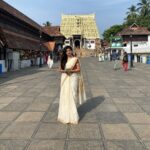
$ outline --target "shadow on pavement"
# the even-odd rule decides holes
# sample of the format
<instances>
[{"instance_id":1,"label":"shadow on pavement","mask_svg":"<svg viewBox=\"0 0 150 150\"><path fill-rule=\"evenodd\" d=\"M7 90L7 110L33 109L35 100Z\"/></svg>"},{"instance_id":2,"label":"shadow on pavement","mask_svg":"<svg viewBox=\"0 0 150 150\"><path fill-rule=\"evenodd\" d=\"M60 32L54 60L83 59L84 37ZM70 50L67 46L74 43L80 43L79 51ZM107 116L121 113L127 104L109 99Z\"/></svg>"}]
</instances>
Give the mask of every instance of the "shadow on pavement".
<instances>
[{"instance_id":1,"label":"shadow on pavement","mask_svg":"<svg viewBox=\"0 0 150 150\"><path fill-rule=\"evenodd\" d=\"M87 113L91 111L97 107L99 105L105 100L105 97L103 96L99 96L97 97L92 98L88 100L87 101L87 102L80 106L79 106L78 110L80 118L80 122L82 119L82 117L83 119L86 114Z\"/></svg>"},{"instance_id":2,"label":"shadow on pavement","mask_svg":"<svg viewBox=\"0 0 150 150\"><path fill-rule=\"evenodd\" d=\"M51 71L45 66L42 67L44 68L35 67L31 67L22 69L17 71L9 72L1 74L0 75L0 86L5 84L7 82L15 79L19 77L23 77L35 74L37 74L41 72ZM15 81L15 83L23 82L27 80L25 79L23 80ZM13 83L9 83L7 84L11 84Z\"/></svg>"}]
</instances>

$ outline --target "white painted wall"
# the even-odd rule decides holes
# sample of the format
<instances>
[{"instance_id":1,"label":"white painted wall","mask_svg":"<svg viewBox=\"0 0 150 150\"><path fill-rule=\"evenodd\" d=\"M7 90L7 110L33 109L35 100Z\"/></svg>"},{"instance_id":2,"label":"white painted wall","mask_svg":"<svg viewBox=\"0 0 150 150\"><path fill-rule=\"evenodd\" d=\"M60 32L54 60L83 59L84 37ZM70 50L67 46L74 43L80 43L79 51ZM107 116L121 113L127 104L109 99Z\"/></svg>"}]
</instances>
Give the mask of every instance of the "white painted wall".
<instances>
[{"instance_id":1,"label":"white painted wall","mask_svg":"<svg viewBox=\"0 0 150 150\"><path fill-rule=\"evenodd\" d=\"M70 46L71 45L71 41L68 39L66 39L64 43L63 48L66 46Z\"/></svg>"},{"instance_id":2,"label":"white painted wall","mask_svg":"<svg viewBox=\"0 0 150 150\"><path fill-rule=\"evenodd\" d=\"M96 46L95 41L96 40L89 40L91 39L85 41L85 48L89 49L94 50Z\"/></svg>"},{"instance_id":3,"label":"white painted wall","mask_svg":"<svg viewBox=\"0 0 150 150\"><path fill-rule=\"evenodd\" d=\"M12 71L20 70L19 69L19 61L20 57L19 59L20 55L19 52L11 52L9 53L8 54L8 59L13 60L12 65Z\"/></svg>"},{"instance_id":4,"label":"white painted wall","mask_svg":"<svg viewBox=\"0 0 150 150\"><path fill-rule=\"evenodd\" d=\"M133 53L150 53L150 35L148 38L148 42L132 42L132 49ZM123 47L124 50L128 53L130 53L130 43L128 43L126 47ZM137 45L139 46L136 46Z\"/></svg>"},{"instance_id":5,"label":"white painted wall","mask_svg":"<svg viewBox=\"0 0 150 150\"><path fill-rule=\"evenodd\" d=\"M7 68L5 66L5 60L0 60L0 64L2 64L2 72L6 72L7 70Z\"/></svg>"},{"instance_id":6,"label":"white painted wall","mask_svg":"<svg viewBox=\"0 0 150 150\"><path fill-rule=\"evenodd\" d=\"M150 34L148 37L148 42L150 46Z\"/></svg>"}]
</instances>

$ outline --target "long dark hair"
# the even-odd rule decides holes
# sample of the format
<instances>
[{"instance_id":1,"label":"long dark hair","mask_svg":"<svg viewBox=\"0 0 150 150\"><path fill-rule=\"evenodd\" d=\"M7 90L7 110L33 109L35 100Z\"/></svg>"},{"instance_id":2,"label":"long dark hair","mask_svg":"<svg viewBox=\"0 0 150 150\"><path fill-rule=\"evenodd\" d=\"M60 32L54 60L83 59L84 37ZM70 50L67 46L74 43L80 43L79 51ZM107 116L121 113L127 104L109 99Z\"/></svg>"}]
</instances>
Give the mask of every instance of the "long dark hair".
<instances>
[{"instance_id":1,"label":"long dark hair","mask_svg":"<svg viewBox=\"0 0 150 150\"><path fill-rule=\"evenodd\" d=\"M68 58L66 53L68 48L69 49L72 51L73 51L73 48L71 46L67 46L63 49L63 53L61 59L61 69L64 70L67 62L67 58Z\"/></svg>"}]
</instances>

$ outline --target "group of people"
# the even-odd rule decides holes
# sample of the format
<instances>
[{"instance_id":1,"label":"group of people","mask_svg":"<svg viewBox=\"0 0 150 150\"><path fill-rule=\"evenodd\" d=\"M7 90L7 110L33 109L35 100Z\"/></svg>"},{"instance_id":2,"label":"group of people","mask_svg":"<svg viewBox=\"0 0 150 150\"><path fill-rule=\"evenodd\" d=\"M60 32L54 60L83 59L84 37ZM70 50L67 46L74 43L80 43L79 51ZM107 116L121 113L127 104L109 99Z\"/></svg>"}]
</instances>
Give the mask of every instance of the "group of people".
<instances>
[{"instance_id":1,"label":"group of people","mask_svg":"<svg viewBox=\"0 0 150 150\"><path fill-rule=\"evenodd\" d=\"M120 61L120 56L117 52L116 54L116 51L112 53L112 61L114 61L114 70L115 70L119 69ZM124 52L123 55L122 60L122 64L124 71L127 71L128 69L128 56L127 52Z\"/></svg>"},{"instance_id":2,"label":"group of people","mask_svg":"<svg viewBox=\"0 0 150 150\"><path fill-rule=\"evenodd\" d=\"M121 59L121 54L115 50L110 54L107 54L107 58L109 58L107 60L115 62L114 63L114 67L113 65L114 70L116 70L120 68L120 60L122 60L122 64L124 71L127 71L129 66L128 63L129 59L128 61L128 56L127 52L123 52L123 56ZM105 61L106 59L106 57L104 53L102 52L103 53L99 53L99 58L97 59L101 62Z\"/></svg>"}]
</instances>

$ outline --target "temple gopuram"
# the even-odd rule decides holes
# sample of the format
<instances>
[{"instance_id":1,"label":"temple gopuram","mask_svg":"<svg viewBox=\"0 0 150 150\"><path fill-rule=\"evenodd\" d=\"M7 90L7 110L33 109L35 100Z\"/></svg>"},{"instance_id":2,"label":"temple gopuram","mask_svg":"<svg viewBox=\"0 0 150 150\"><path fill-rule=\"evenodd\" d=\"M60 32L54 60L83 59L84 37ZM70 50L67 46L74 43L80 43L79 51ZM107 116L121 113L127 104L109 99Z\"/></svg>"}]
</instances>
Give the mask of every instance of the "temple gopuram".
<instances>
[{"instance_id":1,"label":"temple gopuram","mask_svg":"<svg viewBox=\"0 0 150 150\"><path fill-rule=\"evenodd\" d=\"M45 59L44 60L45 53L49 52L48 51L48 47L44 45L46 43L53 40L53 38L47 33L43 30L41 26L18 10L8 4L2 0L0 2L0 59L1 73L3 72L19 70L19 69L27 67L34 65L39 65L41 56L42 58L42 63L44 63Z\"/></svg>"},{"instance_id":2,"label":"temple gopuram","mask_svg":"<svg viewBox=\"0 0 150 150\"><path fill-rule=\"evenodd\" d=\"M65 36L66 40L65 41L65 45L70 45L75 49L82 49L95 50L96 48L96 44L99 39L100 42L100 37L98 29L96 23L95 14L91 14L89 15L62 15L62 19L60 29L61 33Z\"/></svg>"}]
</instances>

